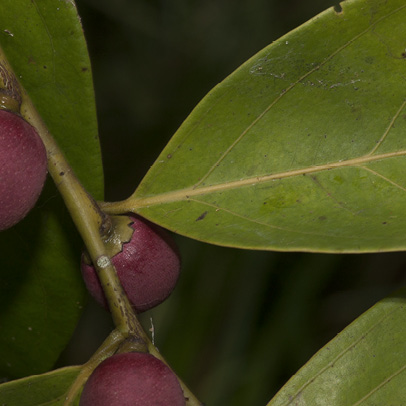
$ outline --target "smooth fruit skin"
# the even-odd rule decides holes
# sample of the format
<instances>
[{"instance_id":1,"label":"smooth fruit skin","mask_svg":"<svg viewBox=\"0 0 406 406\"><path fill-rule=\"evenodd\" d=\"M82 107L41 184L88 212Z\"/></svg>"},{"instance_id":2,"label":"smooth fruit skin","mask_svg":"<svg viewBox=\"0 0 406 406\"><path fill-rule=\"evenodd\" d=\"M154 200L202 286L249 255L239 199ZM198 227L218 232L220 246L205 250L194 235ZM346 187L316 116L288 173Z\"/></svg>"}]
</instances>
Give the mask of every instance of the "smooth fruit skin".
<instances>
[{"instance_id":1,"label":"smooth fruit skin","mask_svg":"<svg viewBox=\"0 0 406 406\"><path fill-rule=\"evenodd\" d=\"M165 300L174 289L180 273L180 256L174 243L164 231L141 217L129 216L133 222L131 226L134 230L131 240L123 245L123 250L111 258L120 281L135 311L139 313L151 309ZM108 305L94 267L86 264L82 255L81 268L83 277L90 294L102 305L107 309Z\"/></svg>"},{"instance_id":2,"label":"smooth fruit skin","mask_svg":"<svg viewBox=\"0 0 406 406\"><path fill-rule=\"evenodd\" d=\"M175 374L161 361L149 354L134 352L117 354L108 358L98 365L89 378L84 387L80 401L79 406L185 406L186 402L181 387Z\"/></svg>"},{"instance_id":3,"label":"smooth fruit skin","mask_svg":"<svg viewBox=\"0 0 406 406\"><path fill-rule=\"evenodd\" d=\"M14 113L4 110L0 110L0 232L11 227L23 219L36 203L41 192L46 178L47 170L47 160L46 151L42 141L34 128L20 116Z\"/></svg>"}]
</instances>

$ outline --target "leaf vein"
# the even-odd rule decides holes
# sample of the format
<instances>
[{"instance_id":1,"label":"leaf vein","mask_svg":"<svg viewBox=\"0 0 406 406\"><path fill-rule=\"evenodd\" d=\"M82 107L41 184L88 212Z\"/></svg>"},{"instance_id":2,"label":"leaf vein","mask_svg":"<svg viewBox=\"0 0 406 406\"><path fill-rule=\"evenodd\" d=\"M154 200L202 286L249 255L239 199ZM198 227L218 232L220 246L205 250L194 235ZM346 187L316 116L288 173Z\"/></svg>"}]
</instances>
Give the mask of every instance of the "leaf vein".
<instances>
[{"instance_id":1,"label":"leaf vein","mask_svg":"<svg viewBox=\"0 0 406 406\"><path fill-rule=\"evenodd\" d=\"M382 144L387 137L390 131L394 126L395 122L406 105L406 101L405 99L397 111L392 119L384 133L380 139L372 149L366 156L373 155L376 151Z\"/></svg>"},{"instance_id":2,"label":"leaf vein","mask_svg":"<svg viewBox=\"0 0 406 406\"><path fill-rule=\"evenodd\" d=\"M356 216L357 214L347 207L346 206L345 204L338 200L337 199L326 187L324 187L317 177L315 175L311 175L310 177L315 184L331 199L339 206L343 209L349 212L353 215Z\"/></svg>"},{"instance_id":3,"label":"leaf vein","mask_svg":"<svg viewBox=\"0 0 406 406\"><path fill-rule=\"evenodd\" d=\"M378 177L382 178L382 179L403 191L406 192L406 188L405 188L400 185L396 183L390 179L384 176L378 172L369 168L365 166L361 166L363 169L369 172Z\"/></svg>"},{"instance_id":4,"label":"leaf vein","mask_svg":"<svg viewBox=\"0 0 406 406\"><path fill-rule=\"evenodd\" d=\"M333 366L338 361L357 346L360 343L376 328L384 321L395 312L403 309L399 307L389 312L382 317L360 336L350 345L342 351L331 361L311 378L306 381L296 392L288 401L282 404L282 406L288 406L308 387L320 376L327 370Z\"/></svg>"},{"instance_id":5,"label":"leaf vein","mask_svg":"<svg viewBox=\"0 0 406 406\"><path fill-rule=\"evenodd\" d=\"M374 388L360 400L353 404L353 406L357 406L363 403L363 402L369 398L380 389L390 382L392 379L399 375L406 370L406 365L404 365L404 366L400 368L395 372Z\"/></svg>"},{"instance_id":6,"label":"leaf vein","mask_svg":"<svg viewBox=\"0 0 406 406\"><path fill-rule=\"evenodd\" d=\"M224 208L220 206L210 203L206 202L196 199L191 198L188 200L198 203L214 208L219 211L223 211L234 216L253 223L266 227L283 231L287 231L293 233L308 235L315 235L325 237L337 237L333 234L323 233L319 233L292 229L284 227L274 225L257 220L253 219L238 213L232 210ZM359 238L355 236L353 237L347 237L356 239Z\"/></svg>"},{"instance_id":7,"label":"leaf vein","mask_svg":"<svg viewBox=\"0 0 406 406\"><path fill-rule=\"evenodd\" d=\"M283 90L281 94L274 99L252 122L236 139L223 153L219 159L215 162L207 172L193 187L193 190L197 188L211 175L230 152L245 136L271 109L275 105L291 90L302 81L325 65L343 50L355 42L364 35L372 30L382 21L406 7L405 5L380 18L374 22L366 29L340 47L330 55L322 62L307 72L285 89ZM384 136L380 139L383 141L389 131L390 130L386 130ZM388 129L391 128L392 121ZM378 146L381 144L378 141ZM403 103L401 107L403 108Z\"/></svg>"}]
</instances>

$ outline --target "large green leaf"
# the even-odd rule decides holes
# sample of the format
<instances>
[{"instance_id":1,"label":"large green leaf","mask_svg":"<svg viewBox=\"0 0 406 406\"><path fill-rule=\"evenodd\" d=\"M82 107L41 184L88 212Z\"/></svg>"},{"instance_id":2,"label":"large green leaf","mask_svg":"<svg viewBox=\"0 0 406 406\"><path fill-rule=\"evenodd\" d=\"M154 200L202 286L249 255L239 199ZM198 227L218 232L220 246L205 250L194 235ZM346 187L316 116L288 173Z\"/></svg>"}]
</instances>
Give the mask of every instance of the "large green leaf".
<instances>
[{"instance_id":1,"label":"large green leaf","mask_svg":"<svg viewBox=\"0 0 406 406\"><path fill-rule=\"evenodd\" d=\"M404 343L404 339L406 332L406 290L382 300L361 316L316 354L281 390L267 406L287 406L291 405L310 406L320 405L339 406L347 406L404 405L406 400L406 355Z\"/></svg>"},{"instance_id":2,"label":"large green leaf","mask_svg":"<svg viewBox=\"0 0 406 406\"><path fill-rule=\"evenodd\" d=\"M329 252L386 251L405 249L406 215L406 182L404 176L406 145L405 75L406 67L404 32L406 28L406 7L403 0L347 0L339 7L329 9L267 47L249 60L207 95L186 120L161 154L133 195L120 205L116 205L116 211L132 210L174 231L196 239L222 245L259 249L294 250Z\"/></svg>"},{"instance_id":3,"label":"large green leaf","mask_svg":"<svg viewBox=\"0 0 406 406\"><path fill-rule=\"evenodd\" d=\"M0 234L0 310L0 376L11 378L45 371L51 367L68 341L80 316L85 294L79 270L79 262L81 243L68 214L52 182L49 178L46 187L36 208L17 226ZM103 197L101 157L98 139L91 69L80 21L73 1L35 0L1 0L0 5L0 44L13 68L50 130L57 140L84 185L98 198Z\"/></svg>"},{"instance_id":4,"label":"large green leaf","mask_svg":"<svg viewBox=\"0 0 406 406\"><path fill-rule=\"evenodd\" d=\"M80 366L62 368L42 375L36 375L2 384L0 387L0 404L7 406L62 406L66 396L66 394L80 371Z\"/></svg>"}]
</instances>

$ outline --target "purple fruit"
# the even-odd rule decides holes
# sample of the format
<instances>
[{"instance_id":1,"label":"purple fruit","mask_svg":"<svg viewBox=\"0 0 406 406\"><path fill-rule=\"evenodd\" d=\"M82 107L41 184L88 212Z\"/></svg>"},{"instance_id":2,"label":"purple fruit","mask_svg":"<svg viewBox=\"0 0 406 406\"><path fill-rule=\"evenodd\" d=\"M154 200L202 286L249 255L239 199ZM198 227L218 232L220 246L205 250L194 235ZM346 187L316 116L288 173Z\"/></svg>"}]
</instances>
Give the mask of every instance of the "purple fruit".
<instances>
[{"instance_id":1,"label":"purple fruit","mask_svg":"<svg viewBox=\"0 0 406 406\"><path fill-rule=\"evenodd\" d=\"M136 352L113 355L98 365L89 378L84 387L80 401L79 406L185 406L185 399L182 389L176 376L166 364L149 354Z\"/></svg>"},{"instance_id":2,"label":"purple fruit","mask_svg":"<svg viewBox=\"0 0 406 406\"><path fill-rule=\"evenodd\" d=\"M133 222L130 227L134 230L129 242L123 243L121 251L112 258L112 262L116 268L117 274L125 292L136 312L142 312L148 310L164 301L174 289L180 273L180 259L178 251L174 243L163 230L141 218L132 216L128 218ZM83 254L81 264L82 274L86 285L91 295L102 305L107 308L107 302L95 269L92 265L87 264Z\"/></svg>"},{"instance_id":3,"label":"purple fruit","mask_svg":"<svg viewBox=\"0 0 406 406\"><path fill-rule=\"evenodd\" d=\"M47 160L46 151L42 141L35 129L20 116L14 113L4 110L0 110L0 231L7 229L11 227L23 219L36 203L41 192L46 178L47 170Z\"/></svg>"}]
</instances>

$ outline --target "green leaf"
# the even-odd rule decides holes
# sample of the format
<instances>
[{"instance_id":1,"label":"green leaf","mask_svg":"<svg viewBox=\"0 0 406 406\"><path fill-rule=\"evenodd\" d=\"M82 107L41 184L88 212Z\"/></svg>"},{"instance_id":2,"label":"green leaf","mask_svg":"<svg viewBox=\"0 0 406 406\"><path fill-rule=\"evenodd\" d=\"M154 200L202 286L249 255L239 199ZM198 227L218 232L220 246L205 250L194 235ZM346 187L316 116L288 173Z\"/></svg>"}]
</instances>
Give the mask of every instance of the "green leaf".
<instances>
[{"instance_id":1,"label":"green leaf","mask_svg":"<svg viewBox=\"0 0 406 406\"><path fill-rule=\"evenodd\" d=\"M406 332L406 290L404 289L392 296L382 300L361 316L322 349L295 375L288 382L268 404L268 406L309 405L350 406L401 405L406 397L406 354L404 350L404 339Z\"/></svg>"},{"instance_id":2,"label":"green leaf","mask_svg":"<svg viewBox=\"0 0 406 406\"><path fill-rule=\"evenodd\" d=\"M404 134L406 127L405 76L406 60L404 34L406 27L406 6L402 0L349 0L342 3L342 10L329 9L270 45L249 60L208 94L185 121L159 157L133 195L116 207L118 211L132 210L180 234L215 244L255 249L294 250L329 252L385 251L405 249L406 218L403 213L406 206L406 183L404 175L406 146Z\"/></svg>"},{"instance_id":3,"label":"green leaf","mask_svg":"<svg viewBox=\"0 0 406 406\"><path fill-rule=\"evenodd\" d=\"M6 406L62 406L67 392L80 371L80 366L62 368L42 375L31 376L0 385L0 404Z\"/></svg>"},{"instance_id":4,"label":"green leaf","mask_svg":"<svg viewBox=\"0 0 406 406\"><path fill-rule=\"evenodd\" d=\"M57 190L49 178L38 204L21 223L9 230L0 234L0 310L0 377L12 378L43 372L50 369L69 340L79 318L85 297L85 293L79 270L80 255L82 244ZM103 179L90 63L80 21L73 1L33 0L2 0L0 4L0 44L13 68L52 133L86 188L98 199L103 197Z\"/></svg>"}]
</instances>

